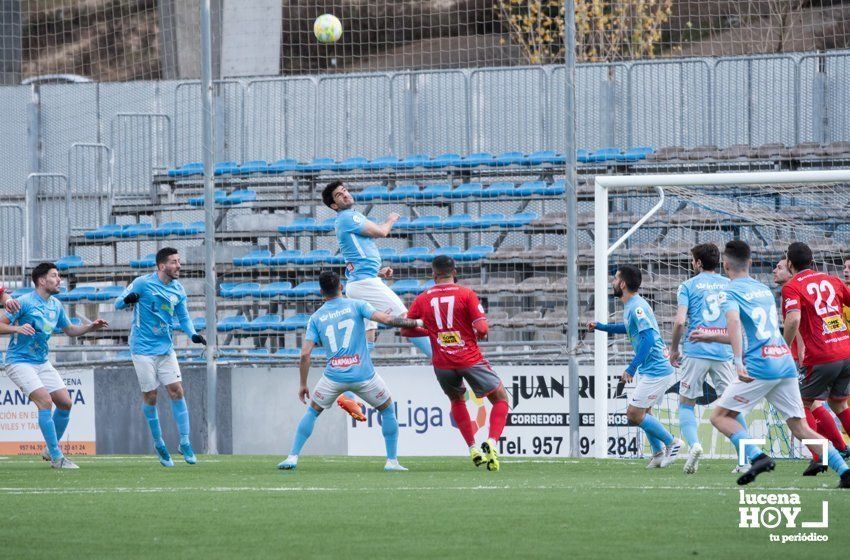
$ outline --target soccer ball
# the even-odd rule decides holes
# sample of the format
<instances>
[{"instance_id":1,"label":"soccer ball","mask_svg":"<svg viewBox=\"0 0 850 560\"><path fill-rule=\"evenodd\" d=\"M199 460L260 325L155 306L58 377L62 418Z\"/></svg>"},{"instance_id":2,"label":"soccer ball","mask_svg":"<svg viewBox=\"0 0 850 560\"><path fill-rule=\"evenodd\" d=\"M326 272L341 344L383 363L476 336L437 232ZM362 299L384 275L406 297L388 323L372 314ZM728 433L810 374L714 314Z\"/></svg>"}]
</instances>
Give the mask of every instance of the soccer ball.
<instances>
[{"instance_id":1,"label":"soccer ball","mask_svg":"<svg viewBox=\"0 0 850 560\"><path fill-rule=\"evenodd\" d=\"M323 14L314 20L313 31L318 41L322 43L332 43L337 41L342 35L342 24L338 18L331 14Z\"/></svg>"}]
</instances>

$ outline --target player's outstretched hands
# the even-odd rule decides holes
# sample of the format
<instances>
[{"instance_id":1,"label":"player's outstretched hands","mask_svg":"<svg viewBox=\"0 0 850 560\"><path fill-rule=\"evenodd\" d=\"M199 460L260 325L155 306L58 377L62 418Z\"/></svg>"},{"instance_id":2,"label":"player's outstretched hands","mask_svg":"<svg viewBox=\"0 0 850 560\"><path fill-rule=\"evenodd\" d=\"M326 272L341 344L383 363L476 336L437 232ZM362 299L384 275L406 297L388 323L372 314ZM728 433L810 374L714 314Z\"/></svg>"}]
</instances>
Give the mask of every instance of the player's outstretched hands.
<instances>
[{"instance_id":1,"label":"player's outstretched hands","mask_svg":"<svg viewBox=\"0 0 850 560\"><path fill-rule=\"evenodd\" d=\"M378 271L378 275L379 277L384 279L388 279L392 278L394 270L390 267L388 266L382 268Z\"/></svg>"},{"instance_id":2,"label":"player's outstretched hands","mask_svg":"<svg viewBox=\"0 0 850 560\"><path fill-rule=\"evenodd\" d=\"M310 397L309 390L306 385L301 385L298 392L298 396L301 402L305 404Z\"/></svg>"},{"instance_id":3,"label":"player's outstretched hands","mask_svg":"<svg viewBox=\"0 0 850 560\"><path fill-rule=\"evenodd\" d=\"M140 300L140 296L138 293L132 292L126 296L123 300L125 304L130 305L134 304Z\"/></svg>"},{"instance_id":4,"label":"player's outstretched hands","mask_svg":"<svg viewBox=\"0 0 850 560\"><path fill-rule=\"evenodd\" d=\"M207 345L207 341L206 340L202 335L198 334L194 334L191 338L192 343L201 344L205 346Z\"/></svg>"},{"instance_id":5,"label":"player's outstretched hands","mask_svg":"<svg viewBox=\"0 0 850 560\"><path fill-rule=\"evenodd\" d=\"M597 322L593 321L587 323L587 330L590 332L594 332L596 328L597 324Z\"/></svg>"},{"instance_id":6,"label":"player's outstretched hands","mask_svg":"<svg viewBox=\"0 0 850 560\"><path fill-rule=\"evenodd\" d=\"M21 307L19 301L13 298L8 298L4 305L6 311L13 314L18 312Z\"/></svg>"},{"instance_id":7,"label":"player's outstretched hands","mask_svg":"<svg viewBox=\"0 0 850 560\"><path fill-rule=\"evenodd\" d=\"M619 379L625 383L631 383L633 380L633 376L626 371L625 370Z\"/></svg>"},{"instance_id":8,"label":"player's outstretched hands","mask_svg":"<svg viewBox=\"0 0 850 560\"><path fill-rule=\"evenodd\" d=\"M107 321L101 318L97 318L90 324L89 329L91 331L95 331L103 329L108 327L109 325Z\"/></svg>"},{"instance_id":9,"label":"player's outstretched hands","mask_svg":"<svg viewBox=\"0 0 850 560\"><path fill-rule=\"evenodd\" d=\"M30 336L34 335L36 331L30 323L24 323L26 324L16 326L15 331L18 335L19 334L26 336Z\"/></svg>"}]
</instances>

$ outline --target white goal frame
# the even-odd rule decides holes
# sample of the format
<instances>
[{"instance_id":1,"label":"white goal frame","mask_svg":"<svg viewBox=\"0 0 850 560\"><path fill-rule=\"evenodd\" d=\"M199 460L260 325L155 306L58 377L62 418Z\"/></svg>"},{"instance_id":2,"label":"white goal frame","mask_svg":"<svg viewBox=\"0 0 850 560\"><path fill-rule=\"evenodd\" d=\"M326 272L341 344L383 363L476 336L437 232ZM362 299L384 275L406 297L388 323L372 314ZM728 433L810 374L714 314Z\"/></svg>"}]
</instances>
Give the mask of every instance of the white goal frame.
<instances>
[{"instance_id":1,"label":"white goal frame","mask_svg":"<svg viewBox=\"0 0 850 560\"><path fill-rule=\"evenodd\" d=\"M829 183L850 182L850 170L814 170L804 171L710 173L635 175L600 175L593 178L595 192L594 219L594 320L602 322L608 322L608 301L609 283L608 268L610 255L630 237L663 206L665 197L664 187L677 187L723 185L763 185L809 183ZM618 239L609 246L608 212L609 188L627 188L625 187L653 189L659 194L659 201ZM608 458L608 346L607 333L596 329L594 337L594 434L593 457L598 458Z\"/></svg>"}]
</instances>

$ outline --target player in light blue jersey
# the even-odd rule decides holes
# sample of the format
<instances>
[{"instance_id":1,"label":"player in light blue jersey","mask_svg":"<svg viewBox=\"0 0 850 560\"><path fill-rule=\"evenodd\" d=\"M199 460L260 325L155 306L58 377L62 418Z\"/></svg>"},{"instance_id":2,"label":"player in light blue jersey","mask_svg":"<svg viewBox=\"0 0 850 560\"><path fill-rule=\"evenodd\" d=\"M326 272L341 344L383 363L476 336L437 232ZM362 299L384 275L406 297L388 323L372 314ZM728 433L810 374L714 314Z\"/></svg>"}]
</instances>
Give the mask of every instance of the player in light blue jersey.
<instances>
[{"instance_id":1,"label":"player in light blue jersey","mask_svg":"<svg viewBox=\"0 0 850 560\"><path fill-rule=\"evenodd\" d=\"M840 488L850 488L850 469L839 453L828 440L822 438L806 424L796 367L779 327L779 322L774 295L768 287L750 277L751 251L747 243L741 240L733 240L726 244L723 259L724 269L731 281L726 291L721 293L721 306L727 320L727 336L695 332L690 337L695 340L728 342L731 346L738 380L729 385L717 402L711 417L712 424L732 441L741 456L746 456L751 462L751 468L737 479L739 485L750 484L761 473L775 469L775 462L758 447L751 444L742 444L742 440L751 439L747 429L737 421L738 414L749 412L763 399L767 400L785 420L793 436L802 441L816 440L820 443L806 442L810 451L827 458L829 466L840 475Z\"/></svg>"},{"instance_id":2,"label":"player in light blue jersey","mask_svg":"<svg viewBox=\"0 0 850 560\"><path fill-rule=\"evenodd\" d=\"M728 279L716 273L720 260L720 251L714 243L699 244L691 249L692 265L696 275L680 285L677 294L678 310L673 326L670 357L670 363L675 367L680 367L680 355L679 347L686 325L687 329L683 347L684 359L681 365L679 384L679 419L681 432L689 447L689 454L683 469L686 474L696 474L703 451L698 436L698 423L695 411L696 400L703 396L703 387L706 377L710 376L717 395L721 395L727 386L736 379L730 346L720 343L692 342L688 336L695 331L705 331L717 334L726 334L726 320L720 309L719 295L729 283ZM738 420L745 426L743 415ZM741 472L747 469L742 465Z\"/></svg>"},{"instance_id":3,"label":"player in light blue jersey","mask_svg":"<svg viewBox=\"0 0 850 560\"><path fill-rule=\"evenodd\" d=\"M188 464L195 464L197 460L190 442L190 426L188 409L181 380L181 374L172 339L173 323L175 316L182 330L196 343L206 345L204 337L196 332L186 306L187 295L179 280L181 266L178 250L167 246L156 253L157 272L136 278L115 301L115 308L119 310L133 307L133 319L130 336L130 350L142 393L142 409L149 426L157 454L161 464L167 468L174 465L162 436L157 409L157 389L160 384L165 386L171 399L171 406L180 436L179 450Z\"/></svg>"},{"instance_id":4,"label":"player in light blue jersey","mask_svg":"<svg viewBox=\"0 0 850 560\"><path fill-rule=\"evenodd\" d=\"M46 449L42 456L51 462L51 467L59 469L74 469L79 468L63 455L59 444L69 422L72 403L70 395L60 375L48 360L49 342L52 334L58 329L71 337L77 337L107 327L107 322L99 318L85 325L71 324L60 301L53 296L60 292L61 278L58 270L53 263L41 263L32 270L31 277L35 290L17 300L17 311L8 310L0 315L0 333L13 335L7 349L5 364L7 375L38 408L38 423L46 444ZM51 414L51 409L55 403L57 409Z\"/></svg>"},{"instance_id":5,"label":"player in light blue jersey","mask_svg":"<svg viewBox=\"0 0 850 560\"><path fill-rule=\"evenodd\" d=\"M652 407L660 403L667 388L672 385L674 369L669 362L669 354L660 333L657 321L649 304L637 293L642 283L641 271L633 265L623 265L618 268L612 283L613 294L624 303L623 323L612 323L590 322L587 329L592 332L597 329L610 333L627 334L635 353L634 358L620 378L624 382L636 382L628 404L627 417L631 425L641 427L647 434L653 453L647 468L664 468L676 460L682 444L681 440L673 436L651 413Z\"/></svg>"},{"instance_id":6,"label":"player in light blue jersey","mask_svg":"<svg viewBox=\"0 0 850 560\"><path fill-rule=\"evenodd\" d=\"M376 373L371 361L365 330L365 319L398 328L414 328L423 326L423 321L391 316L385 313L376 311L368 302L342 297L340 277L331 271L320 273L319 281L325 303L310 317L301 352L299 398L305 404L310 397L307 380L314 346L319 345L325 349L327 360L323 375L314 388L311 402L297 427L295 438L289 455L277 468L289 470L295 469L303 446L312 433L315 422L321 412L332 405L338 396L347 391L355 393L379 412L387 453L386 471L406 471L398 462L397 453L398 425L391 395L383 379Z\"/></svg>"}]
</instances>

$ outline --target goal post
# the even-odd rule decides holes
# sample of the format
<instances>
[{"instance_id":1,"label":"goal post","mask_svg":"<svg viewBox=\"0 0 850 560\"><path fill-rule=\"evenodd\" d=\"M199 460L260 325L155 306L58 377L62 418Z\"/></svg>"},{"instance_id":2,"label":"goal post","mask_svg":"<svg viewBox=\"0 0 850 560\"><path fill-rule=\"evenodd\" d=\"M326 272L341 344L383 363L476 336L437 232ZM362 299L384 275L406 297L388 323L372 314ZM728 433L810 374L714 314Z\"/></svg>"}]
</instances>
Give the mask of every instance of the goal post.
<instances>
[{"instance_id":1,"label":"goal post","mask_svg":"<svg viewBox=\"0 0 850 560\"><path fill-rule=\"evenodd\" d=\"M675 311L675 291L678 284L691 276L689 245L712 241L722 248L722 241L738 236L752 241L754 257L759 253L776 255L768 249L799 240L810 242L820 265L837 262L850 251L850 226L842 229L841 216L850 216L850 170L795 171L594 176L593 282L594 320L605 322L611 320L608 303L612 265L635 261L644 272L644 286L653 285L656 313L664 340L669 344L671 316ZM598 329L594 334L594 458L609 457L609 379L623 370L612 371L609 361L609 336ZM631 358L627 349L619 354L626 364ZM765 275L766 260L755 273ZM795 450L787 443L789 456L794 456ZM772 425L768 419L764 425L769 432ZM612 230L626 230L620 234L612 235Z\"/></svg>"}]
</instances>

